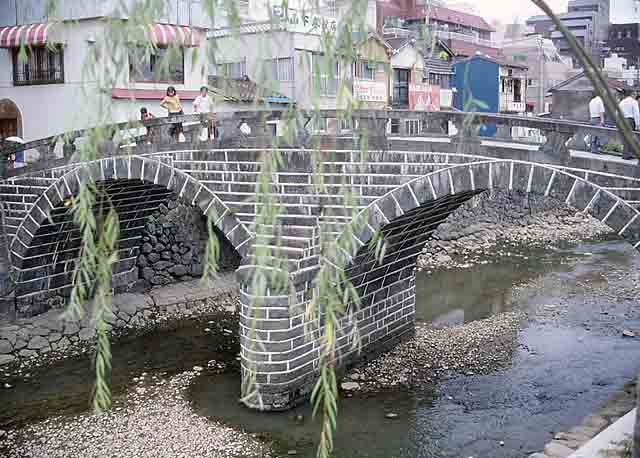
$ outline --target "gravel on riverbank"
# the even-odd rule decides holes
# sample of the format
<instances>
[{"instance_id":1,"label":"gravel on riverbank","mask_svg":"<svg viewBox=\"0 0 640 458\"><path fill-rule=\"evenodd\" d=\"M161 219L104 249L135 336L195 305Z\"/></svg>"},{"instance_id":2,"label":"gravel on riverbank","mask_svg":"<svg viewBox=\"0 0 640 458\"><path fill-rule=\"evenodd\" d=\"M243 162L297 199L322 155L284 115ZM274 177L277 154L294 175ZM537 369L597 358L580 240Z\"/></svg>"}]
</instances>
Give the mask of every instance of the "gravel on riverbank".
<instances>
[{"instance_id":1,"label":"gravel on riverbank","mask_svg":"<svg viewBox=\"0 0 640 458\"><path fill-rule=\"evenodd\" d=\"M133 387L125 397L115 401L112 411L102 414L84 414L72 417L54 417L18 430L6 432L4 441L0 438L0 453L5 447L3 457L10 458L200 458L270 457L270 452L266 446L248 434L209 420L194 413L185 397L184 391L199 372L194 370L166 379L159 376L142 375L134 380Z\"/></svg>"},{"instance_id":2,"label":"gravel on riverbank","mask_svg":"<svg viewBox=\"0 0 640 458\"><path fill-rule=\"evenodd\" d=\"M589 215L576 211L562 202L546 197L535 196L516 192L496 191L488 191L471 199L452 214L437 229L422 251L417 263L418 270L431 270L439 268L453 268L478 262L478 256L495 255L495 245L506 242L514 242L524 244L530 247L543 246L560 241L578 241L592 238L612 232L608 227Z\"/></svg>"},{"instance_id":3,"label":"gravel on riverbank","mask_svg":"<svg viewBox=\"0 0 640 458\"><path fill-rule=\"evenodd\" d=\"M518 344L517 336L524 314L516 311L499 314L489 318L454 327L438 328L423 324L417 324L415 336L362 367L351 370L346 378L358 383L365 391L401 386L414 387L431 383L442 377L457 374L476 374L487 373L510 362L514 351Z\"/></svg>"}]
</instances>

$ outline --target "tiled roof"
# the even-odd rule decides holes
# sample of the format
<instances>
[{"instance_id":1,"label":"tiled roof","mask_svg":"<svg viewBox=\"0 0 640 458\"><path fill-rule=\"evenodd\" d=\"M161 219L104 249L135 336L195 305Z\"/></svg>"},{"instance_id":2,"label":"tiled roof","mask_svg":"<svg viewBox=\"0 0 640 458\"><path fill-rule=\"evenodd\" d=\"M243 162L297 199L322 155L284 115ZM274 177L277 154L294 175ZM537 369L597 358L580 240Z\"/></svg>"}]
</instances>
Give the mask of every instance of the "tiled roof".
<instances>
[{"instance_id":1,"label":"tiled roof","mask_svg":"<svg viewBox=\"0 0 640 458\"><path fill-rule=\"evenodd\" d=\"M462 25L468 27L480 30L492 32L496 30L488 24L485 19L480 16L458 11L443 7L435 6L431 6L429 13L429 18L438 21ZM417 8L405 15L405 19L416 19L426 17L427 13L426 8L423 7Z\"/></svg>"},{"instance_id":2,"label":"tiled roof","mask_svg":"<svg viewBox=\"0 0 640 458\"><path fill-rule=\"evenodd\" d=\"M224 78L217 76L209 76L208 83L211 91L222 96L231 101L244 102L259 102L266 101L272 103L291 103L292 101L287 97L275 92L261 88L254 82L248 79L241 80Z\"/></svg>"},{"instance_id":3,"label":"tiled roof","mask_svg":"<svg viewBox=\"0 0 640 458\"><path fill-rule=\"evenodd\" d=\"M452 39L447 41L449 48L453 51L456 56L461 57L469 57L474 55L478 52L485 54L494 59L498 57L499 53L499 49L480 45L461 40Z\"/></svg>"},{"instance_id":4,"label":"tiled roof","mask_svg":"<svg viewBox=\"0 0 640 458\"><path fill-rule=\"evenodd\" d=\"M444 61L440 59L432 58L426 58L425 61L425 73L430 72L442 74L453 74L452 63L447 61Z\"/></svg>"}]
</instances>

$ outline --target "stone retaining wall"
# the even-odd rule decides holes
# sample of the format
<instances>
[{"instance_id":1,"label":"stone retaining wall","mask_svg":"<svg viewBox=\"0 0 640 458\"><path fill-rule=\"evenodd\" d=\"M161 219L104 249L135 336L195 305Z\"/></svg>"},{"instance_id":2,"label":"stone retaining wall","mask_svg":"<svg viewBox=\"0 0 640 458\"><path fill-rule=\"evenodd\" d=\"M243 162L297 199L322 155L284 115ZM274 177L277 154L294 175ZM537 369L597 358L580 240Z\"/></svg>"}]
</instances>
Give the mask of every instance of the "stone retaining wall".
<instances>
[{"instance_id":1,"label":"stone retaining wall","mask_svg":"<svg viewBox=\"0 0 640 458\"><path fill-rule=\"evenodd\" d=\"M174 198L167 205L161 204L156 212L147 219L142 239L143 243L136 263L139 269L139 277L145 286L153 286L164 285L181 281L188 281L201 276L203 272L204 253L206 248L208 236L205 220L199 208L185 205ZM221 270L234 270L240 265L240 256L222 234L215 230L219 241L221 254L219 262Z\"/></svg>"},{"instance_id":2,"label":"stone retaining wall","mask_svg":"<svg viewBox=\"0 0 640 458\"><path fill-rule=\"evenodd\" d=\"M238 290L233 278L233 274L227 274L214 282L209 288L203 288L198 281L187 282L172 286L154 289L145 294L121 294L114 297L113 304L113 314L108 320L112 335L117 336L154 326L173 318L188 317L223 310L235 313L238 301ZM95 339L95 328L90 319L90 311L80 321L69 321L62 319L61 310L52 310L32 318L20 319L12 323L0 323L0 366L16 361L40 357L52 353L63 355L73 354L92 344Z\"/></svg>"}]
</instances>

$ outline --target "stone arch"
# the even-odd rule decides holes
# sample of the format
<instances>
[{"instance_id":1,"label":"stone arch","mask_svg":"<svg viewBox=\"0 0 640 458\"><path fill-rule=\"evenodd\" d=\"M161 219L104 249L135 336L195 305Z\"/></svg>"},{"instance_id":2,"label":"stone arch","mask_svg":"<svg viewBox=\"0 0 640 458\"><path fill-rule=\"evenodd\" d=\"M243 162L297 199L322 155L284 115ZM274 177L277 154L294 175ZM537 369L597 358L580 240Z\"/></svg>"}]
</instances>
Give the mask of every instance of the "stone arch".
<instances>
[{"instance_id":1,"label":"stone arch","mask_svg":"<svg viewBox=\"0 0 640 458\"><path fill-rule=\"evenodd\" d=\"M22 115L16 103L10 99L4 98L6 99L0 99L0 138L3 138L13 136L23 137Z\"/></svg>"},{"instance_id":2,"label":"stone arch","mask_svg":"<svg viewBox=\"0 0 640 458\"><path fill-rule=\"evenodd\" d=\"M174 194L183 202L199 208L202 214L214 216L217 230L225 237L242 258L247 253L251 236L247 229L220 199L205 186L189 175L163 162L154 159L137 156L119 156L104 159L81 165L69 171L52 185L38 198L18 229L10 247L11 264L21 276L23 272L28 273L29 281L38 282L44 274L34 274L33 256L39 253L32 250L32 243L37 233L38 241L43 242L41 227L45 229L44 240L49 243L47 232L51 232L50 219L56 219L58 225L67 225L67 233L73 224L67 215L61 224L57 218L61 212L65 212L64 202L79 191L81 183L90 177L106 189L110 186L116 188L116 192L127 193L130 202L136 202L137 195L135 189L140 189L140 206L133 204L137 227L144 218L138 211L139 207L147 211L150 207L145 202L162 200ZM43 253L43 256L58 258L58 251L54 253ZM63 260L70 264L74 261L67 252L67 259ZM129 229L121 221L121 232ZM57 266L55 275L63 275ZM57 250L59 239L56 235L55 248ZM135 259L129 266L132 270L135 265ZM145 195L154 195L146 201ZM63 274L68 276L69 272L66 268ZM20 296L20 292L16 291L16 297ZM48 265L55 261L50 260Z\"/></svg>"},{"instance_id":3,"label":"stone arch","mask_svg":"<svg viewBox=\"0 0 640 458\"><path fill-rule=\"evenodd\" d=\"M635 249L640 249L640 212L616 195L580 176L543 164L510 160L492 160L488 161L460 164L438 170L403 184L370 204L359 215L367 222L355 232L346 228L339 237L342 246L353 246L351 254L344 252L343 267L360 294L361 305L355 316L360 328L364 354L374 352L413 331L415 316L415 262L431 232L462 204L475 195L490 189L513 190L556 198L598 219L632 244ZM381 228L391 246L381 264L377 263L367 245L377 228Z\"/></svg>"},{"instance_id":4,"label":"stone arch","mask_svg":"<svg viewBox=\"0 0 640 458\"><path fill-rule=\"evenodd\" d=\"M466 195L467 199L486 190L497 189L530 193L556 198L596 218L631 243L635 249L640 249L640 212L620 197L587 179L549 165L515 160L491 160L457 165L435 171L406 183L376 200L366 207L360 214L368 213L368 225L357 236L360 246L371 238L371 228L388 224L412 211L443 198L453 198L458 195Z\"/></svg>"}]
</instances>

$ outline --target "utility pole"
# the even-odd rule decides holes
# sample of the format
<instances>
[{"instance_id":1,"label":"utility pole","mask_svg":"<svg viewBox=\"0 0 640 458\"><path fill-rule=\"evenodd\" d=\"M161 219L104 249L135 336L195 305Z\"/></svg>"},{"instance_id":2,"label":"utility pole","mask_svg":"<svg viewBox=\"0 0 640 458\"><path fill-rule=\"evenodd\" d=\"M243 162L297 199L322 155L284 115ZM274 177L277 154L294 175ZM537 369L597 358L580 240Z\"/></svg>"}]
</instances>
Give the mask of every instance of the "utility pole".
<instances>
[{"instance_id":1,"label":"utility pole","mask_svg":"<svg viewBox=\"0 0 640 458\"><path fill-rule=\"evenodd\" d=\"M539 104L538 113L544 112L545 105L544 100L545 102L545 62L543 44L543 38L541 34L538 37L539 65L539 73L538 77L539 79L538 83L539 87L539 98L538 102Z\"/></svg>"}]
</instances>

